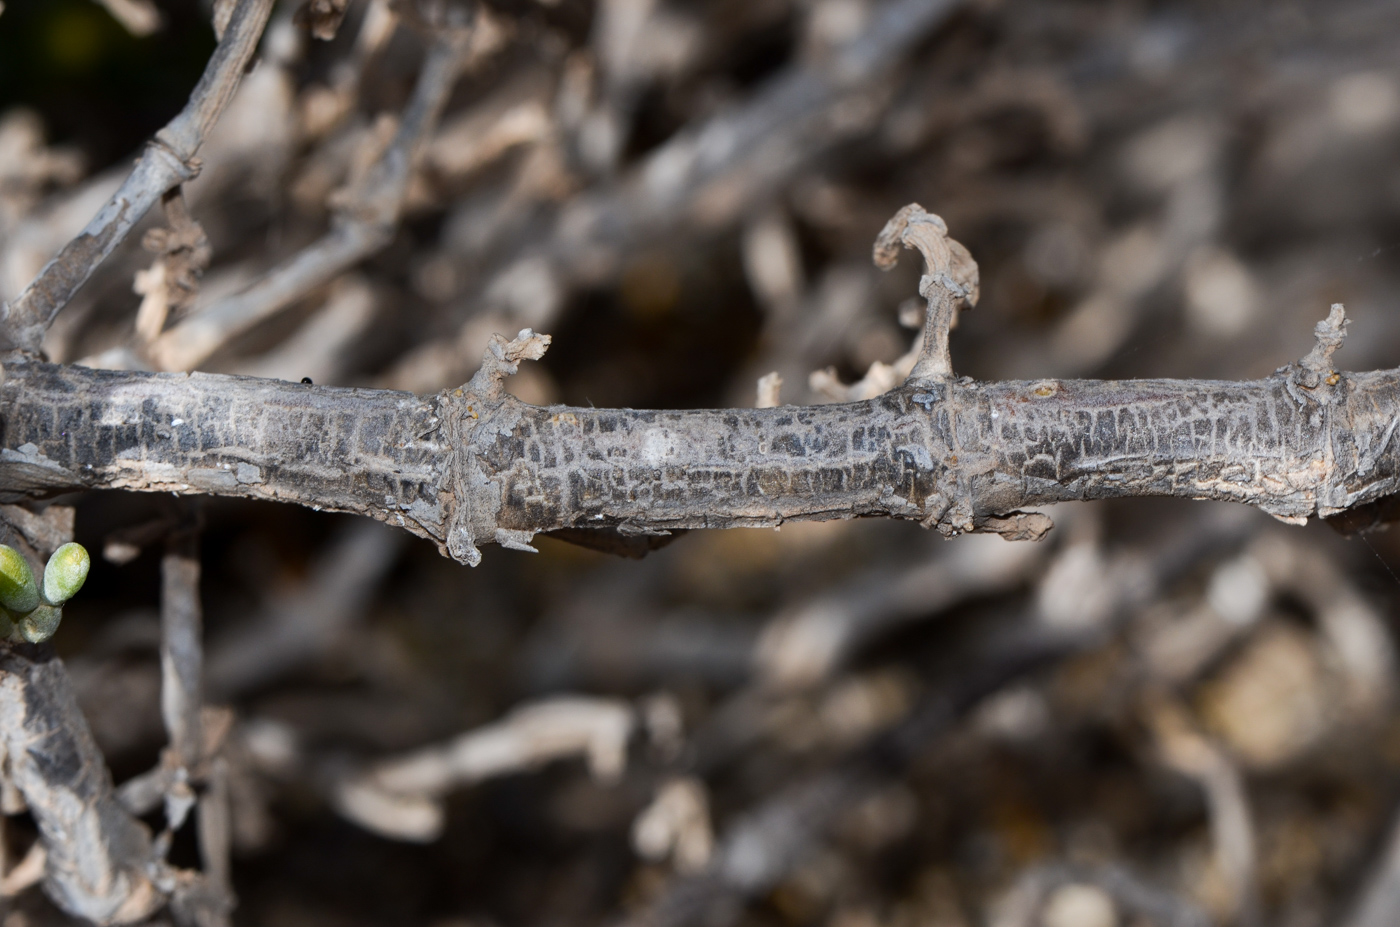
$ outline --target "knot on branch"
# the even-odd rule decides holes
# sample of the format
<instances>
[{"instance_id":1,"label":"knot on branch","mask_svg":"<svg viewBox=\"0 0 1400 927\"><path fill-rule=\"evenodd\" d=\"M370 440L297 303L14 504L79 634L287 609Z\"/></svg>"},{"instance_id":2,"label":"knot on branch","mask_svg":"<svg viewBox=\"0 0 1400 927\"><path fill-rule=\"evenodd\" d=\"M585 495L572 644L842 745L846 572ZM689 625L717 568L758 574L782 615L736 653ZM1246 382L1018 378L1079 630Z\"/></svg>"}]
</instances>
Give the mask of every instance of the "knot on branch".
<instances>
[{"instance_id":1,"label":"knot on branch","mask_svg":"<svg viewBox=\"0 0 1400 927\"><path fill-rule=\"evenodd\" d=\"M928 302L921 353L910 374L910 380L948 379L953 375L949 347L949 332L956 324L956 309L973 307L979 298L979 276L976 262L964 246L949 237L946 224L941 217L927 212L918 204L909 204L902 208L886 225L877 237L873 250L873 262L884 271L895 267L901 246L919 251L924 258L925 272L920 281L919 292Z\"/></svg>"},{"instance_id":2,"label":"knot on branch","mask_svg":"<svg viewBox=\"0 0 1400 927\"><path fill-rule=\"evenodd\" d=\"M534 551L530 543L534 532L503 528L495 523L502 502L499 491L492 493L492 486L500 487L496 472L487 468L475 450L474 442L480 437L507 433L515 424L519 412L508 412L504 378L518 371L520 361L542 359L552 338L523 328L512 341L494 334L483 356L482 365L466 386L442 392L437 397L438 416L446 435L449 451L439 487L444 518L444 546L448 554L455 560L475 567L481 560L477 539L485 537L511 549Z\"/></svg>"},{"instance_id":3,"label":"knot on branch","mask_svg":"<svg viewBox=\"0 0 1400 927\"><path fill-rule=\"evenodd\" d=\"M925 514L920 523L923 527L935 529L946 538L954 538L966 533L996 534L1008 541L1042 541L1054 527L1052 519L1043 513L1017 510L981 513L975 512L970 474L967 467L953 463L944 468L937 478L937 492L924 501Z\"/></svg>"},{"instance_id":4,"label":"knot on branch","mask_svg":"<svg viewBox=\"0 0 1400 927\"><path fill-rule=\"evenodd\" d=\"M1299 362L1283 368L1287 390L1301 408L1310 400L1325 404L1331 397L1330 387L1337 386L1342 376L1333 367L1332 356L1342 345L1345 339L1345 329L1349 322L1346 318L1343 303L1333 303L1327 318L1317 323L1314 328L1315 344L1308 354Z\"/></svg>"},{"instance_id":5,"label":"knot on branch","mask_svg":"<svg viewBox=\"0 0 1400 927\"><path fill-rule=\"evenodd\" d=\"M528 328L521 330L515 338L508 341L498 333L493 335L483 356L482 365L465 388L483 401L499 399L505 395L503 383L506 377L517 372L522 360L541 360L553 340L549 335L537 334Z\"/></svg>"},{"instance_id":6,"label":"knot on branch","mask_svg":"<svg viewBox=\"0 0 1400 927\"><path fill-rule=\"evenodd\" d=\"M1340 302L1331 305L1328 317L1315 325L1314 333L1316 341L1314 347L1301 361L1301 367L1321 377L1329 376L1334 371L1331 358L1334 352L1341 347L1345 339L1345 328L1349 323L1345 316L1344 306Z\"/></svg>"},{"instance_id":7,"label":"knot on branch","mask_svg":"<svg viewBox=\"0 0 1400 927\"><path fill-rule=\"evenodd\" d=\"M197 178L202 171L203 161L194 155L193 150L186 154L176 134L169 131L169 126L158 131L147 144L147 148L164 163L169 175L179 184L187 183Z\"/></svg>"},{"instance_id":8,"label":"knot on branch","mask_svg":"<svg viewBox=\"0 0 1400 927\"><path fill-rule=\"evenodd\" d=\"M198 294L199 282L212 257L212 250L204 229L191 215L185 202L182 187L178 186L163 195L162 202L169 227L148 229L142 240L143 249L158 256L150 268L136 273L133 290L143 296L135 327L142 341L149 343L160 335L171 313L180 313L192 306Z\"/></svg>"}]
</instances>

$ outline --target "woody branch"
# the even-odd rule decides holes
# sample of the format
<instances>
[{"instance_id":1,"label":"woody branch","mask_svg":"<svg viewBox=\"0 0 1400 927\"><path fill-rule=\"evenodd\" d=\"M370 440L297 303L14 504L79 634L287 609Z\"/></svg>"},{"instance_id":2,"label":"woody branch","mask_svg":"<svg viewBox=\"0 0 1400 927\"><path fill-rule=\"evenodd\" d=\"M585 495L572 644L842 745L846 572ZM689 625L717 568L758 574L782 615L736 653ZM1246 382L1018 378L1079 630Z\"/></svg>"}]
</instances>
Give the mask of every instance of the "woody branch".
<instances>
[{"instance_id":1,"label":"woody branch","mask_svg":"<svg viewBox=\"0 0 1400 927\"><path fill-rule=\"evenodd\" d=\"M447 555L475 564L482 542L527 549L534 534L565 528L614 528L625 534L656 534L679 528L777 525L789 520L879 516L917 520L946 534L991 530L1011 538L1038 538L1049 528L1048 518L1018 510L1054 502L1154 495L1246 502L1290 523L1335 515L1396 493L1397 471L1390 445L1397 419L1399 370L1341 374L1329 359L1343 337L1344 313L1338 305L1318 328L1318 345L1307 357L1265 379L1242 382L1177 380L977 382L953 376L946 348L952 312L976 295L976 266L935 217L912 205L894 218L877 243L876 259L888 267L898 242L922 251L927 268L920 288L930 303L924 351L905 385L869 401L808 407L667 411L531 406L507 394L502 382L524 360L542 357L550 339L527 331L512 341L497 337L472 382L429 398L391 391L326 388L253 378L99 371L52 365L11 354L0 391L5 428L0 457L0 490L9 501L86 487L266 498L367 515L435 540Z\"/></svg>"}]
</instances>

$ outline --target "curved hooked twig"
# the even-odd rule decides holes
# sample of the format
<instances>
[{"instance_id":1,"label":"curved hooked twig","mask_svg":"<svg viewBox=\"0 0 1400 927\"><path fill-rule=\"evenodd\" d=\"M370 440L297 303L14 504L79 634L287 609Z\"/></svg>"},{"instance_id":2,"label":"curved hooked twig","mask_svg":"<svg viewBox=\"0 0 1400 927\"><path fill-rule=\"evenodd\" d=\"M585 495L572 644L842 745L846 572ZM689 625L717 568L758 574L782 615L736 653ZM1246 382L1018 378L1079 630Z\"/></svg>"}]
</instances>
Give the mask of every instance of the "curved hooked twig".
<instances>
[{"instance_id":1,"label":"curved hooked twig","mask_svg":"<svg viewBox=\"0 0 1400 927\"><path fill-rule=\"evenodd\" d=\"M909 380L937 380L951 378L952 372L948 333L956 323L956 309L973 307L979 298L979 274L977 264L965 246L949 237L946 224L940 216L926 212L918 203L905 205L885 226L876 240L873 250L873 262L883 270L891 270L897 262L900 245L920 251L925 261L925 272L920 281L919 292L928 302L922 351L909 376Z\"/></svg>"}]
</instances>

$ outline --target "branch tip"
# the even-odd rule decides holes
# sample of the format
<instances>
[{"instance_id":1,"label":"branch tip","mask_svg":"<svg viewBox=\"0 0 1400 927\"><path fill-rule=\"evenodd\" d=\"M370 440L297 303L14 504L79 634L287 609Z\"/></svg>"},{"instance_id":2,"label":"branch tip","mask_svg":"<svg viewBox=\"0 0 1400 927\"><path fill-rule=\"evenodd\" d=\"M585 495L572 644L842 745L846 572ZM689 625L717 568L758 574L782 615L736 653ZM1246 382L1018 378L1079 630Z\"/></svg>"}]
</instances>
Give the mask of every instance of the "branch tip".
<instances>
[{"instance_id":1,"label":"branch tip","mask_svg":"<svg viewBox=\"0 0 1400 927\"><path fill-rule=\"evenodd\" d=\"M1317 323L1314 329L1315 345L1298 363L1286 365L1277 372L1283 374L1285 387L1290 397L1303 409L1311 402L1326 404L1333 399L1331 387L1339 383L1342 375L1333 368L1332 356L1345 340L1345 330L1350 321L1346 319L1343 303L1333 303L1327 318ZM1319 420L1312 422L1314 426L1321 424Z\"/></svg>"},{"instance_id":2,"label":"branch tip","mask_svg":"<svg viewBox=\"0 0 1400 927\"><path fill-rule=\"evenodd\" d=\"M910 379L947 379L953 375L948 344L948 333L955 323L957 308L972 308L979 298L979 278L977 265L965 247L949 237L947 225L940 216L926 212L918 203L905 206L887 223L877 237L872 254L875 264L883 270L892 269L897 261L900 246L918 250L924 258L925 272L920 282L919 292L928 302L923 350L910 375Z\"/></svg>"},{"instance_id":3,"label":"branch tip","mask_svg":"<svg viewBox=\"0 0 1400 927\"><path fill-rule=\"evenodd\" d=\"M1311 351L1302 359L1301 365L1308 370L1321 375L1331 374L1333 370L1331 357L1342 345L1345 339L1346 327L1350 323L1346 316L1343 303L1332 303L1327 319L1317 322L1314 329L1315 344Z\"/></svg>"},{"instance_id":4,"label":"branch tip","mask_svg":"<svg viewBox=\"0 0 1400 927\"><path fill-rule=\"evenodd\" d=\"M508 341L500 334L493 335L483 356L482 365L468 385L467 389L485 399L495 399L503 393L503 382L506 377L517 372L521 361L528 360L538 361L543 357L552 341L551 335L534 333L530 328L521 330L514 339Z\"/></svg>"},{"instance_id":5,"label":"branch tip","mask_svg":"<svg viewBox=\"0 0 1400 927\"><path fill-rule=\"evenodd\" d=\"M776 370L758 378L757 386L756 408L772 408L781 405L780 393L783 382L782 378Z\"/></svg>"}]
</instances>

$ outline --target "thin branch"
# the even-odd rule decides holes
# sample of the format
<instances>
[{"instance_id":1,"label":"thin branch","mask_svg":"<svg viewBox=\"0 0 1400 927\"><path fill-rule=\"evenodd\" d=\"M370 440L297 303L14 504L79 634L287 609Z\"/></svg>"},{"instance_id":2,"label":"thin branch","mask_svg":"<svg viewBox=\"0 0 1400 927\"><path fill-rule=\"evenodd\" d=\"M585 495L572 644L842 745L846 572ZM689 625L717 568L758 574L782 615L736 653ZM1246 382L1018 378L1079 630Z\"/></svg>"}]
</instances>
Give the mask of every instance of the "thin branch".
<instances>
[{"instance_id":1,"label":"thin branch","mask_svg":"<svg viewBox=\"0 0 1400 927\"><path fill-rule=\"evenodd\" d=\"M200 566L196 534L186 526L171 537L161 564L162 572L161 617L162 716L170 739L170 748L175 765L189 769L197 766L202 758L201 712L203 705L203 681L202 611L199 596Z\"/></svg>"},{"instance_id":2,"label":"thin branch","mask_svg":"<svg viewBox=\"0 0 1400 927\"><path fill-rule=\"evenodd\" d=\"M200 172L196 154L232 97L254 53L273 4L273 0L240 0L216 49L184 109L151 139L132 173L77 238L68 243L3 313L4 339L13 347L37 353L44 335L58 313L147 212L169 190L194 178Z\"/></svg>"},{"instance_id":3,"label":"thin branch","mask_svg":"<svg viewBox=\"0 0 1400 927\"><path fill-rule=\"evenodd\" d=\"M169 314L185 309L197 295L199 279L208 266L212 253L206 234L198 222L193 219L185 202L182 187L176 187L161 197L168 228L151 229L143 238L143 248L159 255L148 270L137 272L133 289L144 297L136 315L135 327L138 338L144 343L154 340L160 333Z\"/></svg>"},{"instance_id":4,"label":"thin branch","mask_svg":"<svg viewBox=\"0 0 1400 927\"><path fill-rule=\"evenodd\" d=\"M265 275L248 289L192 315L150 344L150 355L161 369L180 370L196 367L229 340L341 274L345 270L388 244L395 232L414 165L427 138L432 134L472 42L474 29L443 28L430 49L413 94L392 140L368 171L364 180L341 202L329 234Z\"/></svg>"},{"instance_id":5,"label":"thin branch","mask_svg":"<svg viewBox=\"0 0 1400 927\"><path fill-rule=\"evenodd\" d=\"M1148 706L1149 721L1163 762L1172 769L1196 781L1204 793L1209 811L1216 866L1228 892L1228 916L1232 923L1251 925L1257 921L1256 869L1257 865L1256 840L1243 777L1226 753L1193 728L1183 707L1169 699L1161 699Z\"/></svg>"},{"instance_id":6,"label":"thin branch","mask_svg":"<svg viewBox=\"0 0 1400 927\"><path fill-rule=\"evenodd\" d=\"M165 900L146 872L154 859L148 831L115 800L109 773L74 696L71 683L60 660L35 660L12 651L0 654L0 737L5 751L7 771L33 814L48 854L45 890L64 911L100 924L130 923L152 914Z\"/></svg>"},{"instance_id":7,"label":"thin branch","mask_svg":"<svg viewBox=\"0 0 1400 927\"><path fill-rule=\"evenodd\" d=\"M166 871L162 888L171 895L171 908L178 922L197 927L226 927L233 904L229 870L230 836L226 763L217 755L231 722L231 713L205 710L203 691L204 660L197 523L192 519L174 527L168 537L162 564L161 627L161 711L170 742L156 769L124 784L116 797L132 814L144 813L163 797L168 828L157 842L158 855L165 857L172 834L183 825L192 809L196 811L204 872Z\"/></svg>"},{"instance_id":8,"label":"thin branch","mask_svg":"<svg viewBox=\"0 0 1400 927\"><path fill-rule=\"evenodd\" d=\"M443 744L422 748L401 757L384 760L359 773L341 778L334 786L333 801L342 815L385 837L416 842L431 841L440 835L446 818L441 799L449 790L502 775L532 769L562 757L583 755L596 778L616 779L626 765L626 746L635 722L632 707L616 699L560 697L517 708L502 721L463 734Z\"/></svg>"},{"instance_id":9,"label":"thin branch","mask_svg":"<svg viewBox=\"0 0 1400 927\"><path fill-rule=\"evenodd\" d=\"M233 902L231 864L232 831L228 761L221 757L214 757L209 762L204 793L197 806L197 822L200 851L204 879L213 897L220 902L214 909L226 919Z\"/></svg>"}]
</instances>

